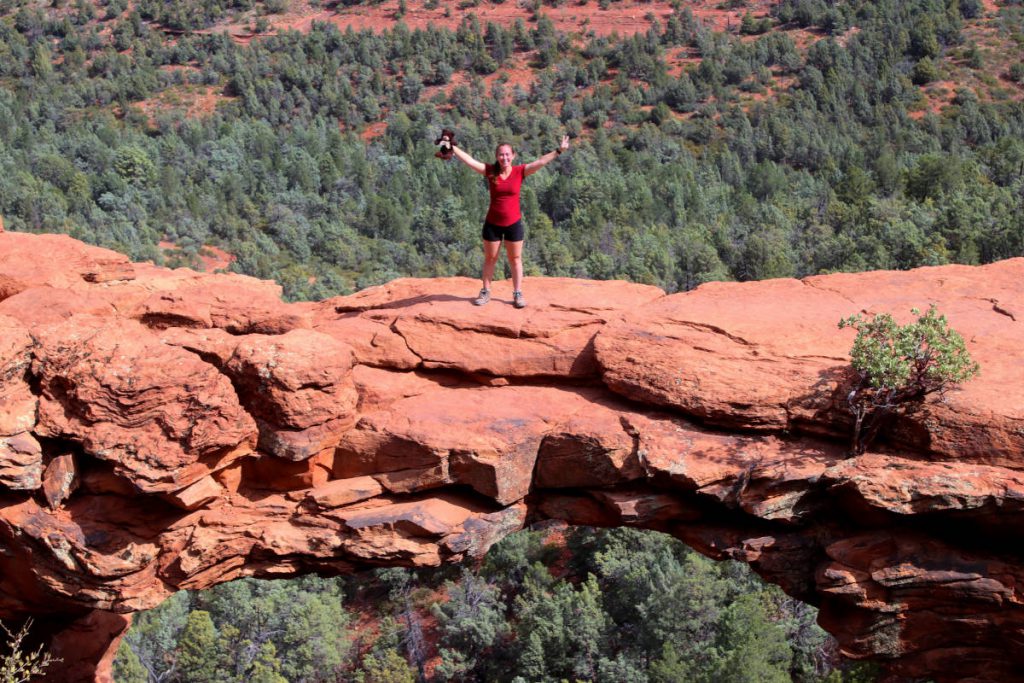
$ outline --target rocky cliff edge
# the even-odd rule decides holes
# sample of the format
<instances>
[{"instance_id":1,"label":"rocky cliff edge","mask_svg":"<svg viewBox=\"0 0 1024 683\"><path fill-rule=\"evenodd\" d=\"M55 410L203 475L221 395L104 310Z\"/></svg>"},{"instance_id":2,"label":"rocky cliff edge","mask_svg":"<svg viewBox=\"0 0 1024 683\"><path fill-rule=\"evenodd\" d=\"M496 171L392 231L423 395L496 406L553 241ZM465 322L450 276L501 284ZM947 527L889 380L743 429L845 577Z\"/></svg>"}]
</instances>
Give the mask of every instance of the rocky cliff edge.
<instances>
[{"instance_id":1,"label":"rocky cliff edge","mask_svg":"<svg viewBox=\"0 0 1024 683\"><path fill-rule=\"evenodd\" d=\"M350 572L386 565L427 566L481 556L496 539L545 518L587 525L629 525L669 532L708 556L746 561L765 578L820 609L820 620L850 656L877 658L898 674L948 681L1024 681L1024 554L1021 550L1024 464L1024 258L978 267L954 266L743 283L712 283L679 295L632 283L528 277L529 308L513 309L508 283L497 283L489 306L470 305L479 283L468 278L406 279L318 303L282 303L277 285L239 275L162 269L62 236L0 234L0 619L32 615L50 631L64 680L106 680L114 650L133 612L153 607L177 589L203 589L238 577ZM980 377L899 419L871 453L848 458L851 330L837 330L836 321L855 312L890 312L902 319L935 302L982 367Z\"/></svg>"}]
</instances>

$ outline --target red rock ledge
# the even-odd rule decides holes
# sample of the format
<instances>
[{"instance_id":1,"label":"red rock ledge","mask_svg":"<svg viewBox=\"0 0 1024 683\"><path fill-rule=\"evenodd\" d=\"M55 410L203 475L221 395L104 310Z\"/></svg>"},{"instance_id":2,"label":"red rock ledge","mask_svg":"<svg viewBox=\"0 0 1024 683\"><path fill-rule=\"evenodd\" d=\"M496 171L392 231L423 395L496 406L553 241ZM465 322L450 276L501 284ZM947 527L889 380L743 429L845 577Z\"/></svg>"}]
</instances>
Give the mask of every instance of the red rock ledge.
<instances>
[{"instance_id":1,"label":"red rock ledge","mask_svg":"<svg viewBox=\"0 0 1024 683\"><path fill-rule=\"evenodd\" d=\"M247 277L157 268L62 236L0 232L0 619L34 616L52 632L51 648L65 660L61 680L109 680L109 660L133 612L154 607L176 589L201 589L240 577L349 572L384 565L429 566L482 555L498 538L546 517L587 525L628 525L667 531L712 557L745 560L762 576L822 610L820 620L851 656L881 659L894 673L943 681L1024 681L1024 550L1024 258L978 267L956 266L708 286L682 295L630 283L530 278L528 309L515 310L507 283L498 283L491 305L472 307L477 282L463 278L404 280L315 304L284 304L276 284ZM878 451L846 458L849 416L843 408L852 331L836 329L838 319L859 311L908 314L936 302L982 366L982 376L900 421Z\"/></svg>"}]
</instances>

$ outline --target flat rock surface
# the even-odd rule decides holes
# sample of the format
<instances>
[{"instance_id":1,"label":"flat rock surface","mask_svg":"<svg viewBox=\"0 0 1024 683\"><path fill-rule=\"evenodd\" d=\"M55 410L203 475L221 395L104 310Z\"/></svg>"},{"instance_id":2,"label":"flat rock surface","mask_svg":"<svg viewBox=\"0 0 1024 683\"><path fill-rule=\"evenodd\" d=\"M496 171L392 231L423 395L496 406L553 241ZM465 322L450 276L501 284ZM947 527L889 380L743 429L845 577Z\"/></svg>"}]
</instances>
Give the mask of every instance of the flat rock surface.
<instances>
[{"instance_id":1,"label":"flat rock surface","mask_svg":"<svg viewBox=\"0 0 1024 683\"><path fill-rule=\"evenodd\" d=\"M511 304L511 292L508 283L495 283L490 303L480 308L472 305L480 283L466 278L443 278L432 280L398 280L351 295L324 301L313 318L313 326L339 332L350 330L372 331L373 343L361 351L364 362L398 369L418 366L505 377L591 377L596 375L592 346L593 336L604 324L621 316L625 311L664 296L661 289L618 281L601 283L555 278L526 278L523 286L530 299L526 309L515 309ZM415 365L392 334L398 336L417 361Z\"/></svg>"},{"instance_id":2,"label":"flat rock surface","mask_svg":"<svg viewBox=\"0 0 1024 683\"><path fill-rule=\"evenodd\" d=\"M0 233L0 299L5 299L25 289L35 286L46 285L60 289L86 289L96 282L117 279L129 280L134 278L134 267L126 256L104 249L87 245L66 235L54 234L37 235L5 231ZM42 253L47 258L39 258Z\"/></svg>"}]
</instances>

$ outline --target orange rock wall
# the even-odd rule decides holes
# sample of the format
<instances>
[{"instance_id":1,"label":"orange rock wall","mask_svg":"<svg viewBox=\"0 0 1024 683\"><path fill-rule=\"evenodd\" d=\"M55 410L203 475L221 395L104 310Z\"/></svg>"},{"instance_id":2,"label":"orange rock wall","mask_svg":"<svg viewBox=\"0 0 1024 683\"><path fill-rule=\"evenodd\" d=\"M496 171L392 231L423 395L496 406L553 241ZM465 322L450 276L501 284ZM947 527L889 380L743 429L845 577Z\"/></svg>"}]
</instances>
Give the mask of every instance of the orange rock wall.
<instances>
[{"instance_id":1,"label":"orange rock wall","mask_svg":"<svg viewBox=\"0 0 1024 683\"><path fill-rule=\"evenodd\" d=\"M1018 549L1024 484L1024 258L974 268L956 266L748 283L713 283L681 295L627 283L528 277L529 308L513 309L508 283L498 283L488 307L470 305L478 284L470 279L403 280L319 303L284 304L277 285L243 276L161 269L61 236L0 234L0 618L37 617L66 663L61 680L104 680L117 642L135 611L154 607L176 589L201 589L240 577L352 572L380 565L429 566L482 556L495 541L527 524L551 518L575 524L636 526L669 532L711 557L744 560L769 581L821 608L821 621L850 656L879 658L897 673L943 680L1022 681L1024 559ZM902 418L873 453L847 458L850 330L837 330L836 321L853 313L889 311L902 318L936 302L982 366L982 377Z\"/></svg>"}]
</instances>

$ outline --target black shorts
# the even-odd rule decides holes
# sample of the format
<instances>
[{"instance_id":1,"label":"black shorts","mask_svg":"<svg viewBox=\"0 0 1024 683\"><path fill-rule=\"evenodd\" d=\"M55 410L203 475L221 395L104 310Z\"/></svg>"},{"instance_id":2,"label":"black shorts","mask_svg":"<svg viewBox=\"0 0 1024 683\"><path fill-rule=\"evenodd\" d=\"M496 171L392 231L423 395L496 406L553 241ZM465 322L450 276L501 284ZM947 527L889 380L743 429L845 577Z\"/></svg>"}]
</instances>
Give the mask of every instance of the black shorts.
<instances>
[{"instance_id":1,"label":"black shorts","mask_svg":"<svg viewBox=\"0 0 1024 683\"><path fill-rule=\"evenodd\" d=\"M503 240L510 242L519 242L524 240L524 227L521 219L508 226L497 226L485 221L482 232L482 237L484 241L493 242L499 242Z\"/></svg>"}]
</instances>

